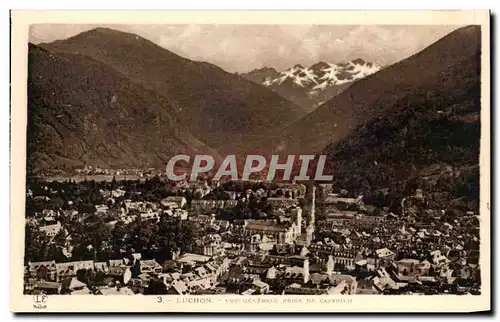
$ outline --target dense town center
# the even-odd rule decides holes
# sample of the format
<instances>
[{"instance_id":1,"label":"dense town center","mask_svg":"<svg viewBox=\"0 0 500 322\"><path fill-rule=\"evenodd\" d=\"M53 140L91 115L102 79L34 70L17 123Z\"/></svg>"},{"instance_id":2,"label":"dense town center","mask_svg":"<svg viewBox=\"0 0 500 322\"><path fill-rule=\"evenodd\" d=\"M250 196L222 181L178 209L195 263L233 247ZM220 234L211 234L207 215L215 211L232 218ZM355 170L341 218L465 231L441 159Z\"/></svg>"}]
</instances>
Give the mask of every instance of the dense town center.
<instances>
[{"instance_id":1,"label":"dense town center","mask_svg":"<svg viewBox=\"0 0 500 322\"><path fill-rule=\"evenodd\" d=\"M250 295L263 294L344 295L367 294L480 294L479 242L478 212L429 203L425 190L416 189L409 194L392 197L390 189L381 192L377 201L333 186L309 182L219 181L208 178L196 182L170 181L160 174L146 178L100 181L86 179L78 182L71 179L57 181L33 180L28 184L26 218L24 290L27 294L45 293L50 294L233 294Z\"/></svg>"}]
</instances>

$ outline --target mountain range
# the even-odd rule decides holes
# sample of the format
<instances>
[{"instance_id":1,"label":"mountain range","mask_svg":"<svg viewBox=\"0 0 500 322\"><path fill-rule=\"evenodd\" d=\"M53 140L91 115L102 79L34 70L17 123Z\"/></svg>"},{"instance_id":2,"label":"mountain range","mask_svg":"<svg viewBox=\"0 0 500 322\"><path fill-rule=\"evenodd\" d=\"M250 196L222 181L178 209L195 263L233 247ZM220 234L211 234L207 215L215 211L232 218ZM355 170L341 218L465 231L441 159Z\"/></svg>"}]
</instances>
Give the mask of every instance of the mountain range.
<instances>
[{"instance_id":1,"label":"mountain range","mask_svg":"<svg viewBox=\"0 0 500 322\"><path fill-rule=\"evenodd\" d=\"M480 34L479 27L471 26L458 29L420 52L400 62L385 68L380 71L352 84L349 88L322 105L313 112L308 114L296 123L289 126L282 134L282 140L276 146L276 150L297 151L304 153L318 152L328 144L339 142L371 120L391 115L402 104L409 107L414 102L422 102L427 101L429 105L436 102L456 97L469 99L472 94L479 95L476 88L472 87L471 82L479 82L479 68L470 65L470 60L479 64L480 52Z\"/></svg>"},{"instance_id":2,"label":"mountain range","mask_svg":"<svg viewBox=\"0 0 500 322\"><path fill-rule=\"evenodd\" d=\"M117 71L89 57L76 54L58 53L51 53L40 47L30 44L28 58L29 63L28 82L28 167L31 171L51 169L69 169L87 164L114 167L135 167L142 168L154 165L161 166L167 161L168 156L185 153L218 155L217 151L209 147L192 135L190 131L177 120L175 111L165 98L157 93L132 82Z\"/></svg>"},{"instance_id":3,"label":"mountain range","mask_svg":"<svg viewBox=\"0 0 500 322\"><path fill-rule=\"evenodd\" d=\"M319 62L309 67L304 67L298 64L282 72L278 72L273 68L266 67L250 71L242 76L252 81L270 88L277 93L300 106L308 113L312 111L317 107L340 93L356 81L374 73L380 70L381 67L371 62L367 62L360 58L348 62L333 64L334 63Z\"/></svg>"},{"instance_id":4,"label":"mountain range","mask_svg":"<svg viewBox=\"0 0 500 322\"><path fill-rule=\"evenodd\" d=\"M479 26L468 26L456 30L420 52L400 62L385 68L357 82L285 130L278 142L273 142L276 151L291 153L319 153L328 155L327 167L335 174L336 184L352 191L365 191L370 187L396 187L401 181L405 185L409 179L418 181L417 186L425 186L427 191L446 191L449 197L463 197L478 200L481 96L481 32ZM420 178L428 178L424 183Z\"/></svg>"},{"instance_id":5,"label":"mountain range","mask_svg":"<svg viewBox=\"0 0 500 322\"><path fill-rule=\"evenodd\" d=\"M405 188L424 185L429 192L445 190L449 197L478 199L480 122L480 94L481 30L477 25L458 29L407 59L383 68L359 59L342 64L318 63L307 68L297 65L283 72L265 68L241 75L229 73L212 64L188 60L136 35L100 28L89 31L64 40L29 47L28 112L28 138L29 167L36 169L70 167L84 163L98 163L105 166L160 166L173 154L245 155L250 153L309 154L327 154L327 168L334 173L336 186L361 193L380 188L401 186Z\"/></svg>"},{"instance_id":6,"label":"mountain range","mask_svg":"<svg viewBox=\"0 0 500 322\"><path fill-rule=\"evenodd\" d=\"M173 108L179 120L189 128L192 133L207 145L221 152L233 153L241 151L253 145L268 134L296 121L305 115L303 109L267 88L228 72L210 63L193 61L177 55L137 35L106 28L97 28L67 39L39 45L52 53L67 53L87 56L112 68L126 77L132 82L163 97Z\"/></svg>"}]
</instances>

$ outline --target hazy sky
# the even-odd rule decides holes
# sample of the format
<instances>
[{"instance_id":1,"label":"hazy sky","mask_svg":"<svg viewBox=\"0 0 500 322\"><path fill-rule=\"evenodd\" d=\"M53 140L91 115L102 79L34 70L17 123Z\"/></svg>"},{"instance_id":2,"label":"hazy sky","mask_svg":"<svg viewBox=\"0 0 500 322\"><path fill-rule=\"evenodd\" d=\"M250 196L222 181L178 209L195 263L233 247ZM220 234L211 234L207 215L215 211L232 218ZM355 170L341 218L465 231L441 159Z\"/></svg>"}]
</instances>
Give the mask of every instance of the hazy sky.
<instances>
[{"instance_id":1,"label":"hazy sky","mask_svg":"<svg viewBox=\"0 0 500 322\"><path fill-rule=\"evenodd\" d=\"M332 63L360 58L382 65L392 64L417 52L460 26L423 26L359 25L207 25L58 25L43 24L45 25L32 25L30 33L30 41L34 43L47 42L70 37L84 31L99 27L106 27L137 34L177 54L193 60L200 60L213 63L230 72L246 72L255 68L273 67L280 71L299 63L307 67L319 61L332 62Z\"/></svg>"}]
</instances>

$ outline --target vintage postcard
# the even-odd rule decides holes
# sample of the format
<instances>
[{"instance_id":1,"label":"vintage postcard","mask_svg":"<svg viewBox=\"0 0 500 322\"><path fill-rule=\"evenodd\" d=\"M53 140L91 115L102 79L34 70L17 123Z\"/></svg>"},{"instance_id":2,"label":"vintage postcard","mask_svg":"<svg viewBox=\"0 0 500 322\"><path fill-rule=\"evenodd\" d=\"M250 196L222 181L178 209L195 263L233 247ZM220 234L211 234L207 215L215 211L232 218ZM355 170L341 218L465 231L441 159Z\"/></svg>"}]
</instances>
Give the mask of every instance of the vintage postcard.
<instances>
[{"instance_id":1,"label":"vintage postcard","mask_svg":"<svg viewBox=\"0 0 500 322\"><path fill-rule=\"evenodd\" d=\"M71 11L12 11L11 62L11 310L17 312L475 312L491 310L490 265L490 30L488 11Z\"/></svg>"}]
</instances>

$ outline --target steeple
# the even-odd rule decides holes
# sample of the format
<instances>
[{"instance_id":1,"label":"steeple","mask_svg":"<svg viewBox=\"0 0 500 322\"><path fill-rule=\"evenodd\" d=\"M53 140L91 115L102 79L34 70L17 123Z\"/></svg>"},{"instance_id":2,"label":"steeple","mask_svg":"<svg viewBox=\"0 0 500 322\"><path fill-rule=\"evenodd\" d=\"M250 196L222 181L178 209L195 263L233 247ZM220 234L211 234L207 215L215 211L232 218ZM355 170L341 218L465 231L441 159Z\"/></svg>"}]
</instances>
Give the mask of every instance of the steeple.
<instances>
[{"instance_id":1,"label":"steeple","mask_svg":"<svg viewBox=\"0 0 500 322\"><path fill-rule=\"evenodd\" d=\"M315 205L316 191L316 187L313 185L311 185L312 192L311 195L311 201L310 212L309 216L310 216L309 220L310 220L308 224L311 225L311 224L314 225L315 221Z\"/></svg>"},{"instance_id":2,"label":"steeple","mask_svg":"<svg viewBox=\"0 0 500 322\"><path fill-rule=\"evenodd\" d=\"M298 235L301 235L302 231L302 208L298 207L295 210L296 219L295 217L296 222Z\"/></svg>"},{"instance_id":3,"label":"steeple","mask_svg":"<svg viewBox=\"0 0 500 322\"><path fill-rule=\"evenodd\" d=\"M309 280L309 259L305 259L304 261L303 268L303 278L304 276L303 283L306 284L307 284Z\"/></svg>"},{"instance_id":4,"label":"steeple","mask_svg":"<svg viewBox=\"0 0 500 322\"><path fill-rule=\"evenodd\" d=\"M307 245L310 245L314 237L314 229L315 231L314 225L311 225L310 223L306 229L306 237Z\"/></svg>"},{"instance_id":5,"label":"steeple","mask_svg":"<svg viewBox=\"0 0 500 322\"><path fill-rule=\"evenodd\" d=\"M333 256L331 255L329 255L328 258L326 273L330 276L332 275L334 267L334 263Z\"/></svg>"}]
</instances>

